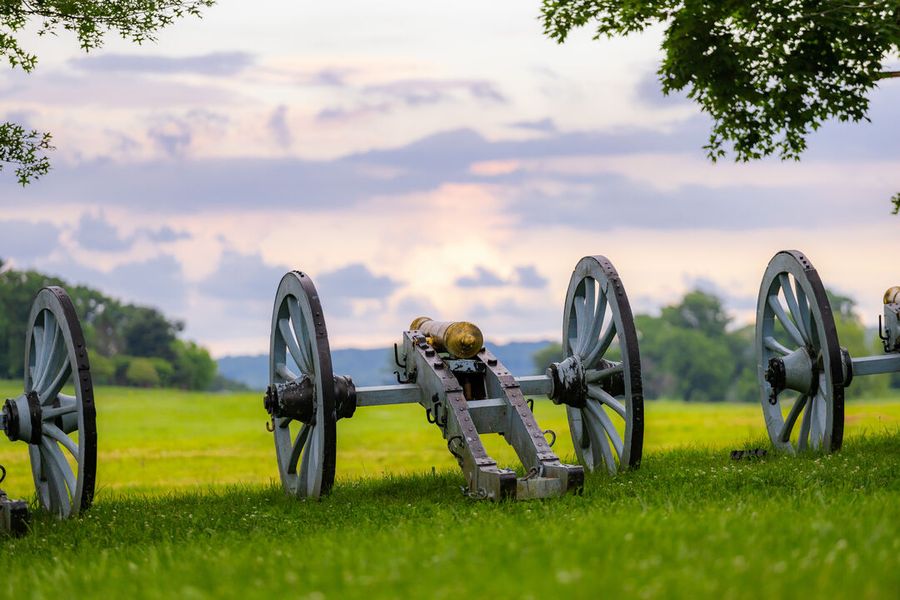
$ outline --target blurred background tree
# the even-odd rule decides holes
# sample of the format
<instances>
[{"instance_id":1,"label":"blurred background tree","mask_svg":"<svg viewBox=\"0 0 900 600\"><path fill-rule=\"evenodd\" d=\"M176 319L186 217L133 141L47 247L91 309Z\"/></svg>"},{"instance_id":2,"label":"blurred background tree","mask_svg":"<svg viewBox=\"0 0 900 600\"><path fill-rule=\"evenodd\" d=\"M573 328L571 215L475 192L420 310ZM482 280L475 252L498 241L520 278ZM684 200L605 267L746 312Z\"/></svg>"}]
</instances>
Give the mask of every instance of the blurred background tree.
<instances>
[{"instance_id":1,"label":"blurred background tree","mask_svg":"<svg viewBox=\"0 0 900 600\"><path fill-rule=\"evenodd\" d=\"M41 288L50 285L61 285L67 290L79 316L89 350L92 375L95 384L109 384L148 387L171 387L199 390L241 387L219 376L216 363L205 348L178 337L184 329L184 323L169 319L155 308L123 303L88 287L70 285L60 279L34 271L22 271L6 268L0 259L0 378L21 378L27 322L34 297Z\"/></svg>"},{"instance_id":2,"label":"blurred background tree","mask_svg":"<svg viewBox=\"0 0 900 600\"><path fill-rule=\"evenodd\" d=\"M755 329L754 324L733 328L720 298L707 292L696 290L687 293L679 302L662 308L658 316L639 314L635 316L642 366L644 397L698 401L759 402L760 394L754 350ZM856 357L881 354L882 350L875 331L865 327L858 313L854 299L828 291L840 344ZM846 393L849 398L877 397L892 387L900 388L900 377L879 375L856 378ZM559 343L552 343L533 355L536 372L543 372L549 363L562 359L562 349Z\"/></svg>"}]
</instances>

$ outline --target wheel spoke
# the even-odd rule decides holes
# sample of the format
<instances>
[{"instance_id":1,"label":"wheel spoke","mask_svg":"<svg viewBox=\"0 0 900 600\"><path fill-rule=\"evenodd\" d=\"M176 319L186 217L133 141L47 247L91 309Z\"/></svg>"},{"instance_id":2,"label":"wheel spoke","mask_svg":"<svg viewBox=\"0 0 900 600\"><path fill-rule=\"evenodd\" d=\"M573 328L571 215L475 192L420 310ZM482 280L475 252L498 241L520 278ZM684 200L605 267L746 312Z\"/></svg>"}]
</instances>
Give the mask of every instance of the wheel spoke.
<instances>
[{"instance_id":1,"label":"wheel spoke","mask_svg":"<svg viewBox=\"0 0 900 600\"><path fill-rule=\"evenodd\" d=\"M787 316L784 309L779 300L777 294L768 296L768 303L784 328L798 346L805 346L806 344L802 336L796 326Z\"/></svg>"},{"instance_id":2,"label":"wheel spoke","mask_svg":"<svg viewBox=\"0 0 900 600\"><path fill-rule=\"evenodd\" d=\"M589 384L598 382L611 376L618 373L622 373L624 370L624 363L615 363L611 366L603 369L588 369L585 373L585 381Z\"/></svg>"},{"instance_id":3,"label":"wheel spoke","mask_svg":"<svg viewBox=\"0 0 900 600\"><path fill-rule=\"evenodd\" d=\"M74 496L76 488L76 481L75 476L71 468L62 453L56 445L45 437L41 441L41 447L42 453L47 459L47 463L56 474L62 477L63 482L57 481L56 484L58 497L62 511L62 516L68 516L71 509L69 497L69 493ZM58 484L65 482L64 488ZM68 493L65 491L68 487Z\"/></svg>"},{"instance_id":4,"label":"wheel spoke","mask_svg":"<svg viewBox=\"0 0 900 600\"><path fill-rule=\"evenodd\" d=\"M276 366L276 373L280 376L286 381L292 381L298 379L299 376L294 373L283 363L278 363Z\"/></svg>"},{"instance_id":5,"label":"wheel spoke","mask_svg":"<svg viewBox=\"0 0 900 600\"><path fill-rule=\"evenodd\" d=\"M302 311L296 298L288 297L287 302L290 315L299 350L302 354L303 364L298 363L298 367L305 373L312 373L314 369L311 351L309 347L309 343L310 335Z\"/></svg>"},{"instance_id":6,"label":"wheel spoke","mask_svg":"<svg viewBox=\"0 0 900 600\"><path fill-rule=\"evenodd\" d=\"M63 386L67 380L71 372L71 366L67 356L63 356L64 361L57 370L54 378L51 383L43 388L39 393L39 400L42 405L50 403L55 398L59 396L59 391Z\"/></svg>"},{"instance_id":7,"label":"wheel spoke","mask_svg":"<svg viewBox=\"0 0 900 600\"><path fill-rule=\"evenodd\" d=\"M32 390L39 376L40 377L43 369L44 339L44 326L35 325L32 330L32 337L33 341L32 345L34 352L34 363L30 365Z\"/></svg>"},{"instance_id":8,"label":"wheel spoke","mask_svg":"<svg viewBox=\"0 0 900 600\"><path fill-rule=\"evenodd\" d=\"M575 343L572 347L573 354L580 354L581 348L585 341L586 336L585 327L585 301L584 297L576 295L573 300L573 307L575 312L576 326L576 332Z\"/></svg>"},{"instance_id":9,"label":"wheel spoke","mask_svg":"<svg viewBox=\"0 0 900 600\"><path fill-rule=\"evenodd\" d=\"M586 347L591 343L590 333L594 327L594 322L596 318L595 310L596 298L596 285L593 278L585 278L585 291L584 322L579 324L579 337L578 348L576 352L581 358L584 355Z\"/></svg>"},{"instance_id":10,"label":"wheel spoke","mask_svg":"<svg viewBox=\"0 0 900 600\"><path fill-rule=\"evenodd\" d=\"M311 377L314 375L308 368L308 366L291 329L287 318L283 318L279 320L278 326L280 333L292 358L303 373Z\"/></svg>"},{"instance_id":11,"label":"wheel spoke","mask_svg":"<svg viewBox=\"0 0 900 600\"><path fill-rule=\"evenodd\" d=\"M778 436L778 439L783 443L789 442L791 433L797 419L808 400L808 396L805 394L801 394L795 401L785 421L781 431Z\"/></svg>"},{"instance_id":12,"label":"wheel spoke","mask_svg":"<svg viewBox=\"0 0 900 600\"><path fill-rule=\"evenodd\" d=\"M764 337L764 346L771 351L776 352L784 356L790 353L792 351L780 343L775 338L771 336Z\"/></svg>"},{"instance_id":13,"label":"wheel spoke","mask_svg":"<svg viewBox=\"0 0 900 600\"><path fill-rule=\"evenodd\" d=\"M73 440L54 424L46 423L42 423L42 432L46 435L61 443L72 455L77 460L79 457L79 447Z\"/></svg>"},{"instance_id":14,"label":"wheel spoke","mask_svg":"<svg viewBox=\"0 0 900 600\"><path fill-rule=\"evenodd\" d=\"M580 412L582 412L584 424L590 443L588 450L592 452L593 468L596 469L598 460L601 457L610 474L616 474L616 463L609 442L602 425L595 412L590 411L587 407Z\"/></svg>"},{"instance_id":15,"label":"wheel spoke","mask_svg":"<svg viewBox=\"0 0 900 600\"><path fill-rule=\"evenodd\" d=\"M60 472L50 457L42 446L38 446L39 452L41 493L50 511L60 515L64 513L68 504L68 496L65 487L64 477Z\"/></svg>"},{"instance_id":16,"label":"wheel spoke","mask_svg":"<svg viewBox=\"0 0 900 600\"><path fill-rule=\"evenodd\" d=\"M612 421L600 404L587 401L586 408L589 414L595 414L613 445L619 458L621 459L624 445L622 440Z\"/></svg>"},{"instance_id":17,"label":"wheel spoke","mask_svg":"<svg viewBox=\"0 0 900 600\"><path fill-rule=\"evenodd\" d=\"M60 331L55 318L49 311L45 319L44 338L44 346L42 354L41 367L41 373L37 381L33 383L33 389L39 392L46 386L48 375L56 373L57 366L60 356L60 349L62 350L63 358L65 358L65 342L60 335Z\"/></svg>"},{"instance_id":18,"label":"wheel spoke","mask_svg":"<svg viewBox=\"0 0 900 600\"><path fill-rule=\"evenodd\" d=\"M626 409L625 405L597 385L588 385L588 396L609 407L620 416L624 419L626 419Z\"/></svg>"},{"instance_id":19,"label":"wheel spoke","mask_svg":"<svg viewBox=\"0 0 900 600\"><path fill-rule=\"evenodd\" d=\"M809 335L810 342L814 344L817 337L816 330L813 325L809 302L805 293L798 281L795 281L796 285L796 293L798 301L800 313L800 319Z\"/></svg>"},{"instance_id":20,"label":"wheel spoke","mask_svg":"<svg viewBox=\"0 0 900 600\"><path fill-rule=\"evenodd\" d=\"M818 415L819 411L819 406L824 404L819 393L818 393L813 397L813 401L807 410L810 414L810 444L812 448L817 450L819 447L823 432Z\"/></svg>"},{"instance_id":21,"label":"wheel spoke","mask_svg":"<svg viewBox=\"0 0 900 600\"><path fill-rule=\"evenodd\" d=\"M798 442L798 451L805 451L808 447L809 441L810 419L810 415L812 410L812 406L816 403L816 395L807 402L807 406L803 414Z\"/></svg>"},{"instance_id":22,"label":"wheel spoke","mask_svg":"<svg viewBox=\"0 0 900 600\"><path fill-rule=\"evenodd\" d=\"M787 303L791 318L798 331L806 344L810 344L810 337L802 321L802 316L800 308L789 279L787 273L780 273L779 279L784 296Z\"/></svg>"},{"instance_id":23,"label":"wheel spoke","mask_svg":"<svg viewBox=\"0 0 900 600\"><path fill-rule=\"evenodd\" d=\"M588 367L594 363L597 359L602 357L605 353L615 336L616 332L615 320L611 318L609 325L593 351L583 360L583 364Z\"/></svg>"},{"instance_id":24,"label":"wheel spoke","mask_svg":"<svg viewBox=\"0 0 900 600\"><path fill-rule=\"evenodd\" d=\"M302 450L308 438L311 428L308 424L304 424L297 435L294 442L291 455L289 459L287 472L291 474L296 474L297 465L301 455Z\"/></svg>"},{"instance_id":25,"label":"wheel spoke","mask_svg":"<svg viewBox=\"0 0 900 600\"><path fill-rule=\"evenodd\" d=\"M584 346L581 357L583 360L587 357L593 355L596 347L599 343L599 338L605 317L608 304L605 294L600 290L594 317L592 323L587 339L588 340Z\"/></svg>"},{"instance_id":26,"label":"wheel spoke","mask_svg":"<svg viewBox=\"0 0 900 600\"><path fill-rule=\"evenodd\" d=\"M306 452L303 455L303 472L301 476L304 480L306 495L310 497L317 497L319 485L321 460L320 459L320 438L321 434L313 428Z\"/></svg>"},{"instance_id":27,"label":"wheel spoke","mask_svg":"<svg viewBox=\"0 0 900 600\"><path fill-rule=\"evenodd\" d=\"M77 411L76 399L74 397L61 394L57 395L60 400L60 406L56 407L50 406L42 409L42 419L46 421L72 413Z\"/></svg>"}]
</instances>

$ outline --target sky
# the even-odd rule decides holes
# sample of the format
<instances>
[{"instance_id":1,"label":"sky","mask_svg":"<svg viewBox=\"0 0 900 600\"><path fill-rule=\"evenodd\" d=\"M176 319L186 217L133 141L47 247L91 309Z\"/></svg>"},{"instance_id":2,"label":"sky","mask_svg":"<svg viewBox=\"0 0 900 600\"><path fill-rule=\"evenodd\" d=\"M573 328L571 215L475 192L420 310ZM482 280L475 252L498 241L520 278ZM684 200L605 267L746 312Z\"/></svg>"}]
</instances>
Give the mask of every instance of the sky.
<instances>
[{"instance_id":1,"label":"sky","mask_svg":"<svg viewBox=\"0 0 900 600\"><path fill-rule=\"evenodd\" d=\"M780 249L798 248L811 259L828 287L855 298L865 323L875 324L883 290L899 283L900 217L890 216L889 198L900 189L900 80L888 80L871 95L870 123L828 124L809 139L809 149L800 162L708 163L703 150L710 122L689 100L659 93L660 28L623 39L595 41L583 30L561 46L542 36L537 0L437 3L348 1L327 3L226 0L205 11L203 19L185 18L142 47L110 37L102 49L84 54L71 35L21 37L27 49L40 56L36 72L0 71L0 117L54 133L53 171L22 189L6 169L0 176L0 255L17 268L33 268L96 287L125 301L153 305L186 323L186 334L219 356L266 352L275 289L284 272L297 268L311 275L321 295L332 347L381 347L396 341L415 316L472 320L495 342L559 338L566 287L574 264L584 255L605 254L619 271L635 312L655 312L695 288L722 296L736 326L753 322L759 283L768 260Z\"/></svg>"}]
</instances>

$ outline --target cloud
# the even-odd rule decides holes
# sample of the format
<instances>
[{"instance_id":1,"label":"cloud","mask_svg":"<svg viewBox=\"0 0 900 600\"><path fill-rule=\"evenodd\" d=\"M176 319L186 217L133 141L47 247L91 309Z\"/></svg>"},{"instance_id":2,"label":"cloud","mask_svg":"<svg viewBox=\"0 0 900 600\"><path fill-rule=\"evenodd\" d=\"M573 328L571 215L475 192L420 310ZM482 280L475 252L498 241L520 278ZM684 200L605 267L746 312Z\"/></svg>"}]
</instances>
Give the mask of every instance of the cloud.
<instances>
[{"instance_id":1,"label":"cloud","mask_svg":"<svg viewBox=\"0 0 900 600\"><path fill-rule=\"evenodd\" d=\"M115 226L105 219L105 215L101 212L95 215L88 213L82 214L77 228L73 232L73 237L81 247L89 250L105 252L117 252L129 249L133 243L133 237L123 237Z\"/></svg>"},{"instance_id":2,"label":"cloud","mask_svg":"<svg viewBox=\"0 0 900 600\"><path fill-rule=\"evenodd\" d=\"M272 113L267 123L267 127L272 134L279 147L285 149L291 146L293 139L289 124L287 122L287 115L288 107L285 105L279 105Z\"/></svg>"},{"instance_id":3,"label":"cloud","mask_svg":"<svg viewBox=\"0 0 900 600\"><path fill-rule=\"evenodd\" d=\"M237 74L254 65L256 61L255 55L244 52L217 52L199 55L175 57L153 55L121 54L110 53L73 59L68 63L80 71L93 72L155 74L177 74L184 73L217 76L228 76Z\"/></svg>"},{"instance_id":4,"label":"cloud","mask_svg":"<svg viewBox=\"0 0 900 600\"><path fill-rule=\"evenodd\" d=\"M109 271L103 271L66 259L66 263L52 262L42 266L41 270L57 275L73 284L83 284L102 291L109 295L133 303L158 307L170 316L180 314L184 309L188 289L180 262L172 255L164 254L153 258L121 264Z\"/></svg>"},{"instance_id":5,"label":"cloud","mask_svg":"<svg viewBox=\"0 0 900 600\"><path fill-rule=\"evenodd\" d=\"M477 287L486 287L505 286L509 283L495 273L484 267L478 266L474 275L470 276L465 276L458 278L455 282L457 286L466 288Z\"/></svg>"},{"instance_id":6,"label":"cloud","mask_svg":"<svg viewBox=\"0 0 900 600\"><path fill-rule=\"evenodd\" d=\"M469 98L494 103L505 104L509 101L499 90L495 84L486 80L479 80L405 79L367 86L362 90L366 94L379 95L398 100L404 104L411 107L445 102L461 95Z\"/></svg>"},{"instance_id":7,"label":"cloud","mask_svg":"<svg viewBox=\"0 0 900 600\"><path fill-rule=\"evenodd\" d=\"M363 205L377 198L393 198L433 192L449 185L489 186L491 196L506 204L507 217L523 230L563 227L593 231L633 228L664 230L692 228L757 229L804 223L811 227L832 223L860 223L885 218L887 198L896 191L896 143L866 150L879 161L867 159L861 141L853 161L786 163L766 161L749 165L709 164L697 149L702 145L708 125L705 119L692 119L667 132L629 128L606 131L555 132L536 139L490 140L471 128L437 133L398 147L373 150L327 160L293 158L189 159L140 163L88 162L73 166L62 164L40 182L40 198L9 185L2 195L11 202L25 202L43 209L57 204L72 203L146 209L172 214L247 208L251 198L254 207L324 212ZM157 132L158 142L177 157L187 143L179 128ZM471 165L505 160L509 168L498 170L473 169ZM900 120L884 121L881 128L900 137Z\"/></svg>"},{"instance_id":8,"label":"cloud","mask_svg":"<svg viewBox=\"0 0 900 600\"><path fill-rule=\"evenodd\" d=\"M49 255L59 246L59 230L54 224L44 221L33 222L20 220L6 220L0 222L0 259L14 259L26 261Z\"/></svg>"},{"instance_id":9,"label":"cloud","mask_svg":"<svg viewBox=\"0 0 900 600\"><path fill-rule=\"evenodd\" d=\"M480 103L499 104L507 104L508 100L495 84L487 80L421 79L404 79L364 86L358 90L364 99L348 105L326 107L317 112L316 119L321 122L338 122L349 121L396 112L400 108L416 108L463 100L474 100ZM342 77L339 82L342 87L345 83Z\"/></svg>"},{"instance_id":10,"label":"cloud","mask_svg":"<svg viewBox=\"0 0 900 600\"><path fill-rule=\"evenodd\" d=\"M521 266L516 268L516 281L519 286L529 288L544 288L548 282L547 278L541 276L533 265L528 265L526 266Z\"/></svg>"},{"instance_id":11,"label":"cloud","mask_svg":"<svg viewBox=\"0 0 900 600\"><path fill-rule=\"evenodd\" d=\"M329 272L316 276L317 285L324 291L341 297L356 298L382 299L388 296L399 287L399 282L387 276L379 276L374 274L364 265L360 263L354 263Z\"/></svg>"},{"instance_id":12,"label":"cloud","mask_svg":"<svg viewBox=\"0 0 900 600\"><path fill-rule=\"evenodd\" d=\"M191 234L185 231L177 231L168 226L164 226L158 229L139 229L138 234L147 237L150 241L158 243L169 243L177 241L186 240L192 238Z\"/></svg>"},{"instance_id":13,"label":"cloud","mask_svg":"<svg viewBox=\"0 0 900 600\"><path fill-rule=\"evenodd\" d=\"M381 115L389 113L392 108L392 104L385 102L379 103L366 103L350 108L336 106L323 108L316 114L315 119L320 122L341 122L350 121L375 115Z\"/></svg>"},{"instance_id":14,"label":"cloud","mask_svg":"<svg viewBox=\"0 0 900 600\"><path fill-rule=\"evenodd\" d=\"M141 74L100 72L89 73L77 71L69 73L58 70L51 70L28 74L17 71L9 71L0 77L0 83L8 84L0 89L0 101L20 104L27 103L54 109L63 108L69 111L85 108L124 108L131 110L170 108L193 106L204 108L215 105L234 105L247 101L244 96L224 87L213 85L194 84L168 79L156 78L151 81Z\"/></svg>"},{"instance_id":15,"label":"cloud","mask_svg":"<svg viewBox=\"0 0 900 600\"><path fill-rule=\"evenodd\" d=\"M233 303L250 301L271 303L280 280L289 269L283 266L271 265L265 262L259 254L243 254L231 249L226 249L222 254L216 270L201 282L200 287L203 294L217 296L220 300Z\"/></svg>"},{"instance_id":16,"label":"cloud","mask_svg":"<svg viewBox=\"0 0 900 600\"><path fill-rule=\"evenodd\" d=\"M167 156L171 158L179 158L188 150L197 134L214 135L221 135L229 122L228 116L202 109L191 109L183 117L175 115L164 115L155 117L147 131L147 137Z\"/></svg>"},{"instance_id":17,"label":"cloud","mask_svg":"<svg viewBox=\"0 0 900 600\"><path fill-rule=\"evenodd\" d=\"M347 317L355 314L358 307L362 307L362 312L372 312L373 306L377 310L372 316L383 313L390 295L400 286L399 282L387 276L375 275L362 263L354 263L313 277L325 312L339 318Z\"/></svg>"},{"instance_id":18,"label":"cloud","mask_svg":"<svg viewBox=\"0 0 900 600\"><path fill-rule=\"evenodd\" d=\"M510 123L510 126L514 128L543 133L557 133L558 131L556 124L551 118L544 118L544 119L529 121L519 121Z\"/></svg>"},{"instance_id":19,"label":"cloud","mask_svg":"<svg viewBox=\"0 0 900 600\"><path fill-rule=\"evenodd\" d=\"M304 83L311 85L317 85L327 87L334 87L341 88L347 86L346 78L352 71L351 69L331 68L325 68L317 71L311 74L305 79Z\"/></svg>"},{"instance_id":20,"label":"cloud","mask_svg":"<svg viewBox=\"0 0 900 600\"><path fill-rule=\"evenodd\" d=\"M636 85L633 91L636 101L648 106L655 108L669 108L693 105L684 92L672 92L667 95L662 92L662 85L657 74L648 72L643 75Z\"/></svg>"},{"instance_id":21,"label":"cloud","mask_svg":"<svg viewBox=\"0 0 900 600\"><path fill-rule=\"evenodd\" d=\"M181 156L190 145L192 140L192 133L189 124L185 121L174 118L167 118L152 125L147 131L148 138L154 142L158 148L164 152L168 157L176 157Z\"/></svg>"},{"instance_id":22,"label":"cloud","mask_svg":"<svg viewBox=\"0 0 900 600\"><path fill-rule=\"evenodd\" d=\"M474 275L460 277L454 282L457 286L465 288L484 287L497 287L516 286L535 289L545 287L548 280L539 274L533 265L517 266L513 277L505 279L494 272L482 266L477 266Z\"/></svg>"}]
</instances>

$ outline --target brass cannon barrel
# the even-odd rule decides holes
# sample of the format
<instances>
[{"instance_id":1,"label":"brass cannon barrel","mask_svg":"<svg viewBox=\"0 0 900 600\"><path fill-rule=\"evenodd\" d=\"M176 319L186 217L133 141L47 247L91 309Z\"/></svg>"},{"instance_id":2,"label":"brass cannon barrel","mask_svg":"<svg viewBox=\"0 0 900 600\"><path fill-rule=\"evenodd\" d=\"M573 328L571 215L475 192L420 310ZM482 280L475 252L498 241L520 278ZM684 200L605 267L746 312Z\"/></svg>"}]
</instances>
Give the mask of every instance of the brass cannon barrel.
<instances>
[{"instance_id":1,"label":"brass cannon barrel","mask_svg":"<svg viewBox=\"0 0 900 600\"><path fill-rule=\"evenodd\" d=\"M884 305L895 303L896 304L900 304L900 286L893 286L886 291L884 295Z\"/></svg>"},{"instance_id":2,"label":"brass cannon barrel","mask_svg":"<svg viewBox=\"0 0 900 600\"><path fill-rule=\"evenodd\" d=\"M470 358L476 355L483 346L484 340L481 330L473 323L462 321L436 321L428 317L418 317L410 324L410 330L417 330L431 339L431 344L439 351L446 351L459 358Z\"/></svg>"}]
</instances>

